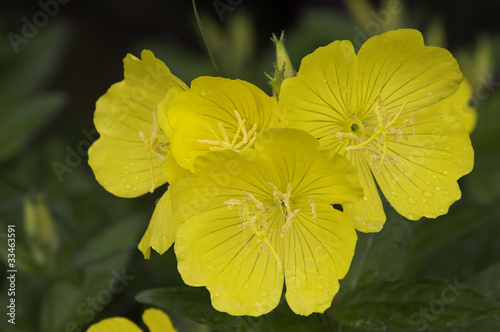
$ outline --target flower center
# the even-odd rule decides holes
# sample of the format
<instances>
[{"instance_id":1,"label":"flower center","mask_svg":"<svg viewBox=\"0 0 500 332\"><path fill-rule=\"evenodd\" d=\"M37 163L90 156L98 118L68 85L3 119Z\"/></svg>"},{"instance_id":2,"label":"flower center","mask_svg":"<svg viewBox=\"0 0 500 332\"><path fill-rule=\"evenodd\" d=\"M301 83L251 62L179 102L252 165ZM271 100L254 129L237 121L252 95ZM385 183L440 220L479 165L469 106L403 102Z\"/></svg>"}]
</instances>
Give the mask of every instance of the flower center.
<instances>
[{"instance_id":1,"label":"flower center","mask_svg":"<svg viewBox=\"0 0 500 332\"><path fill-rule=\"evenodd\" d=\"M402 125L395 128L393 126L400 116L406 106L407 100L394 114L388 114L380 95L377 98L377 104L374 109L374 112L377 117L377 125L373 133L368 134L364 125L356 116L350 114L349 118L353 121L350 127L350 133L339 132L333 133L341 140L346 137L350 140L349 144L345 149L346 152L352 150L357 151L361 150L366 152L373 167L376 171L380 170L384 162L388 161L394 164L396 163L396 159L392 154L388 153L388 147L387 143L388 135L393 135L392 139L396 140L401 137L408 141L407 135L402 131L411 123L412 125L417 116L412 115L407 119L403 121Z\"/></svg>"},{"instance_id":2,"label":"flower center","mask_svg":"<svg viewBox=\"0 0 500 332\"><path fill-rule=\"evenodd\" d=\"M222 122L218 122L219 134L207 124L207 127L211 133L215 136L216 140L197 139L199 143L212 145L208 148L212 151L233 150L237 152L251 148L257 139L257 124L254 124L250 130L247 130L246 123L246 119L243 119L240 113L236 110L234 110L238 124L238 127L231 141L229 138Z\"/></svg>"},{"instance_id":3,"label":"flower center","mask_svg":"<svg viewBox=\"0 0 500 332\"><path fill-rule=\"evenodd\" d=\"M171 144L169 142L165 143L161 143L158 141L159 135L161 131L157 122L157 103L154 103L153 116L153 126L150 138L148 140L143 132L139 132L139 135L145 144L148 155L148 159L151 176L151 187L150 192L153 193L155 188L153 159L153 156L157 157L160 162L164 160L166 153L162 149L163 147L167 147Z\"/></svg>"},{"instance_id":4,"label":"flower center","mask_svg":"<svg viewBox=\"0 0 500 332\"><path fill-rule=\"evenodd\" d=\"M234 206L239 206L239 214L243 222L240 227L243 231L250 230L257 239L256 243L252 248L248 249L244 257L240 263L244 261L256 248L263 248L276 259L279 268L281 268L281 260L275 248L279 242L279 239L284 237L301 209L292 209L291 203L292 191L292 187L290 183L287 185L286 192L282 192L272 183L268 182L269 187L272 188L273 202L279 208L279 212L283 218L283 225L279 230L279 237L273 246L271 238L275 230L268 222L272 213L277 210L270 207L266 207L264 203L256 198L250 193L243 191L244 199L231 199L224 202L227 207L232 210ZM316 207L312 197L308 197L311 205L313 219L316 220ZM245 234L245 244L247 241ZM272 203L267 205L273 205Z\"/></svg>"}]
</instances>

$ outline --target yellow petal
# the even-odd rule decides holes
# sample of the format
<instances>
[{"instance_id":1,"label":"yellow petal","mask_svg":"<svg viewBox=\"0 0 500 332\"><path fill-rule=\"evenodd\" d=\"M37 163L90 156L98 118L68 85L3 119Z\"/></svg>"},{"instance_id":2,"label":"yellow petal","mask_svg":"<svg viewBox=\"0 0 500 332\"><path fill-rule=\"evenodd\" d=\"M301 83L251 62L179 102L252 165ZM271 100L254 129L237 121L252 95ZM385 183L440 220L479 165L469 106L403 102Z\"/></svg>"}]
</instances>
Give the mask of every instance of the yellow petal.
<instances>
[{"instance_id":1,"label":"yellow petal","mask_svg":"<svg viewBox=\"0 0 500 332\"><path fill-rule=\"evenodd\" d=\"M183 82L171 73L169 69L161 60L157 59L151 51L147 50L143 50L141 54L142 61L129 53L124 60L124 72L125 80L129 86L133 89L134 94L132 96L137 102L142 101L153 101L160 102L168 91L173 88L178 88L186 91L188 88Z\"/></svg>"},{"instance_id":2,"label":"yellow petal","mask_svg":"<svg viewBox=\"0 0 500 332\"><path fill-rule=\"evenodd\" d=\"M172 139L172 151L177 161L184 167L192 170L194 159L206 153L211 149L223 150L228 149L239 151L252 147L254 142L254 136L263 130L272 126L277 121L276 104L275 99L267 95L262 91L248 82L214 77L200 77L192 82L191 89L173 99L167 111L168 121L174 131ZM224 142L224 146L219 142Z\"/></svg>"},{"instance_id":3,"label":"yellow petal","mask_svg":"<svg viewBox=\"0 0 500 332\"><path fill-rule=\"evenodd\" d=\"M338 280L343 278L349 269L354 252L357 237L351 219L343 213L326 206L318 206L317 216L316 220L307 214L299 214L292 227L284 245L284 262L286 286L286 299L291 309L296 313L302 315L308 315L314 312L322 313L331 306L332 299L339 289Z\"/></svg>"},{"instance_id":4,"label":"yellow petal","mask_svg":"<svg viewBox=\"0 0 500 332\"><path fill-rule=\"evenodd\" d=\"M459 88L455 94L450 97L445 99L434 105L430 106L432 108L432 112L443 113L450 113L458 117L469 133L470 133L474 130L477 120L477 114L476 110L469 105L469 101L470 101L473 94L472 88L468 80L464 79L461 83Z\"/></svg>"},{"instance_id":5,"label":"yellow petal","mask_svg":"<svg viewBox=\"0 0 500 332\"><path fill-rule=\"evenodd\" d=\"M161 165L161 169L164 175L168 179L169 185L174 185L178 181L187 175L191 173L190 171L180 166L173 156L170 150L165 157L165 159Z\"/></svg>"},{"instance_id":6,"label":"yellow petal","mask_svg":"<svg viewBox=\"0 0 500 332\"><path fill-rule=\"evenodd\" d=\"M332 137L332 132L345 131L345 120L348 114L352 114L352 98L350 93L355 75L356 56L352 44L347 41L336 41L324 47L321 47L303 59L296 77L285 79L281 87L279 109L282 120L286 126L305 130L320 140Z\"/></svg>"},{"instance_id":7,"label":"yellow petal","mask_svg":"<svg viewBox=\"0 0 500 332\"><path fill-rule=\"evenodd\" d=\"M359 180L364 192L364 195L362 199L353 204L347 204L344 206L344 210L348 215L353 216L355 228L362 232L377 232L381 230L386 220L386 216L384 212L382 202L371 171L370 166L366 158L364 151L358 152L349 151L346 155L346 157L352 164L356 170Z\"/></svg>"},{"instance_id":8,"label":"yellow petal","mask_svg":"<svg viewBox=\"0 0 500 332\"><path fill-rule=\"evenodd\" d=\"M157 187L163 184L167 181L160 169L160 161L155 157L151 157L151 162L148 158L148 153L144 142L139 142L127 141L115 139L104 136L93 143L89 150L89 164L93 170L97 181L108 191L117 196L124 197L136 197L150 191L152 184L152 174L150 166L152 162L155 185Z\"/></svg>"},{"instance_id":9,"label":"yellow petal","mask_svg":"<svg viewBox=\"0 0 500 332\"><path fill-rule=\"evenodd\" d=\"M401 29L387 32L378 36L372 37L365 42L358 53L357 81L352 92L358 108L353 110L360 120L368 116L375 116L373 112L378 95L380 95L388 113L393 113L406 103L403 115L433 104L451 95L457 90L462 79L462 75L455 59L446 49L435 47L425 47L421 33L417 30L407 29Z\"/></svg>"},{"instance_id":10,"label":"yellow petal","mask_svg":"<svg viewBox=\"0 0 500 332\"><path fill-rule=\"evenodd\" d=\"M149 308L144 311L142 318L144 322L149 329L150 332L177 332L177 329L175 329L168 315L161 310L153 308Z\"/></svg>"},{"instance_id":11,"label":"yellow petal","mask_svg":"<svg viewBox=\"0 0 500 332\"><path fill-rule=\"evenodd\" d=\"M224 197L219 197L219 208L210 209L195 215L184 222L180 227L175 245L175 249L178 260L178 268L185 283L192 286L206 286L210 291L212 303L215 309L226 312L232 315L243 315L258 316L269 312L277 306L281 296L283 284L283 271L278 265L275 256L267 251L265 245L259 243L256 235L249 229L242 229L242 221L237 207L231 210L224 204ZM279 255L282 250L273 243L273 247ZM215 190L215 187L206 187L207 190ZM226 196L225 192L221 192L220 196ZM218 197L208 197L210 201Z\"/></svg>"},{"instance_id":12,"label":"yellow petal","mask_svg":"<svg viewBox=\"0 0 500 332\"><path fill-rule=\"evenodd\" d=\"M167 251L174 242L177 233L178 225L178 220L172 212L170 190L170 187L161 198L157 204L150 222L146 231L138 246L139 249L143 254L146 259L150 258L151 249L157 251L160 255Z\"/></svg>"},{"instance_id":13,"label":"yellow petal","mask_svg":"<svg viewBox=\"0 0 500 332\"><path fill-rule=\"evenodd\" d=\"M267 246L261 242L251 228L244 228L238 206L229 207L225 202L235 199L244 198L244 192L249 193L258 200L262 200L267 194L272 201L271 190L267 183L266 167L260 168L255 165L266 166L266 161L260 158L249 161L248 154L228 151L217 153L209 153L203 158L207 159L221 157L220 162L214 162L211 167L187 176L173 187L172 203L181 222L175 244L175 250L178 261L178 269L185 283L194 286L205 286L210 290L213 307L233 315L244 315L257 316L269 312L279 303L283 285L283 270L275 256L282 251L275 236Z\"/></svg>"},{"instance_id":14,"label":"yellow petal","mask_svg":"<svg viewBox=\"0 0 500 332\"><path fill-rule=\"evenodd\" d=\"M87 332L143 332L136 324L129 320L125 318L119 317L114 317L112 318L104 319L99 322L92 325L88 328Z\"/></svg>"},{"instance_id":15,"label":"yellow petal","mask_svg":"<svg viewBox=\"0 0 500 332\"><path fill-rule=\"evenodd\" d=\"M93 170L98 181L109 191L118 196L127 197L135 197L143 194L166 182L165 178L160 169L160 161L166 153L169 141L166 135L158 128L154 114L156 106L170 89L177 89L184 90L188 88L181 81L171 74L168 68L149 51L142 51L142 61L130 54L124 59L125 75L124 80L111 86L109 90L97 101L94 122L101 137L89 150L89 163Z\"/></svg>"},{"instance_id":16,"label":"yellow petal","mask_svg":"<svg viewBox=\"0 0 500 332\"><path fill-rule=\"evenodd\" d=\"M450 205L461 197L461 193L457 183L458 179L472 170L474 153L471 146L469 135L458 118L450 114L437 113L430 107L417 114L418 119L413 126L407 126L404 131L408 139L407 141L401 138L388 140L388 152L396 158L396 163L385 162L379 172L374 172L377 181L384 194L393 207L402 215L411 220L417 220L423 217L434 218L447 212Z\"/></svg>"},{"instance_id":17,"label":"yellow petal","mask_svg":"<svg viewBox=\"0 0 500 332\"><path fill-rule=\"evenodd\" d=\"M90 326L87 332L142 332L142 330L134 323L126 318L118 317L113 317L101 321ZM144 322L149 329L150 332L174 332L178 331L174 327L168 315L159 309L151 308L145 310L142 317Z\"/></svg>"},{"instance_id":18,"label":"yellow petal","mask_svg":"<svg viewBox=\"0 0 500 332\"><path fill-rule=\"evenodd\" d=\"M302 130L275 128L264 131L259 137L255 149L264 154L278 171L275 177L284 179L274 185L285 188L290 182L296 200L300 197L308 204L311 195L317 203L338 204L353 203L362 198L362 192L358 179L353 168L345 158L331 151L321 151L317 139Z\"/></svg>"},{"instance_id":19,"label":"yellow petal","mask_svg":"<svg viewBox=\"0 0 500 332\"><path fill-rule=\"evenodd\" d=\"M168 109L170 106L172 101L180 94L186 90L179 88L171 88L167 93L161 102L157 104L158 114L158 123L163 132L169 137L173 137L174 132L169 120L168 115Z\"/></svg>"}]
</instances>

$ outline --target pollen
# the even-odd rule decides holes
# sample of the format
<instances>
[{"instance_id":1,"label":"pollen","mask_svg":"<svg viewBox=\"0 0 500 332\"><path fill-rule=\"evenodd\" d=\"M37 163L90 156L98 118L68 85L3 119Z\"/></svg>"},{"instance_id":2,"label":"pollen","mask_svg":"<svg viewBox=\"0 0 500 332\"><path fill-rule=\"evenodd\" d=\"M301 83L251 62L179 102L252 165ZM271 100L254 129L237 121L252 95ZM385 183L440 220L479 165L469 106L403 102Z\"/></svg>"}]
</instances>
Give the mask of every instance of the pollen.
<instances>
[{"instance_id":1,"label":"pollen","mask_svg":"<svg viewBox=\"0 0 500 332\"><path fill-rule=\"evenodd\" d=\"M291 200L291 196L292 188L291 183L288 184L286 193L282 193L273 183L268 182L268 186L269 185L273 191L274 202L278 204L280 208L281 212L285 219L284 224L281 230L280 237L283 237L288 230L292 225L294 219L301 210L297 209L292 211L290 200Z\"/></svg>"},{"instance_id":2,"label":"pollen","mask_svg":"<svg viewBox=\"0 0 500 332\"><path fill-rule=\"evenodd\" d=\"M378 95L374 112L377 118L377 124L373 133L369 134L362 122L354 114L348 117L353 121L350 128L352 132L337 132L333 133L342 141L344 138L349 140L348 145L345 149L346 152L351 150L356 151L365 151L372 166L379 172L383 165L387 161L393 164L396 164L396 158L392 154L388 153L388 137L393 140L403 139L408 140L408 136L404 133L404 129L410 124L414 126L414 121L417 117L412 115L407 119L398 127L394 126L396 121L400 118L401 114L406 107L407 101L396 111L389 115L380 95ZM413 126L413 134L415 134L415 130Z\"/></svg>"},{"instance_id":3,"label":"pollen","mask_svg":"<svg viewBox=\"0 0 500 332\"><path fill-rule=\"evenodd\" d=\"M234 110L238 126L232 139L230 139L226 130L222 122L219 122L217 126L219 130L219 134L207 124L207 128L214 136L216 140L198 139L198 143L212 145L208 148L212 151L233 150L237 152L251 148L254 144L257 138L257 124L254 124L248 131L246 121L237 110Z\"/></svg>"}]
</instances>

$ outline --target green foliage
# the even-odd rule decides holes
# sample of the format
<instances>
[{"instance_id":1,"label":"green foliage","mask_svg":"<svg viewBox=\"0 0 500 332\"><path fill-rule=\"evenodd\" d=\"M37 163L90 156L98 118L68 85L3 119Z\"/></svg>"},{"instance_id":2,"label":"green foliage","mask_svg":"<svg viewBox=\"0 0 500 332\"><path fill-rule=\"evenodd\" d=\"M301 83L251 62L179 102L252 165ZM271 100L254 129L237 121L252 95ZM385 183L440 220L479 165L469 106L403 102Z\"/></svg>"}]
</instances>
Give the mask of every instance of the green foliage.
<instances>
[{"instance_id":1,"label":"green foliage","mask_svg":"<svg viewBox=\"0 0 500 332\"><path fill-rule=\"evenodd\" d=\"M137 295L136 300L140 302L161 308L168 312L183 315L189 317L197 322L205 324L217 330L224 331L295 331L320 330L320 323L316 314L306 317L297 316L292 313L285 303L281 303L278 308L266 315L258 317L242 316L232 316L228 314L216 311L211 305L209 297L209 292L205 289L186 287L179 287L175 288L161 288L144 291Z\"/></svg>"},{"instance_id":2,"label":"green foliage","mask_svg":"<svg viewBox=\"0 0 500 332\"><path fill-rule=\"evenodd\" d=\"M336 315L342 323L349 326L369 330L420 330L430 327L456 326L467 325L479 320L500 318L500 304L488 297L466 287L447 280L442 281L430 280L383 282L374 283L349 292L335 310Z\"/></svg>"}]
</instances>

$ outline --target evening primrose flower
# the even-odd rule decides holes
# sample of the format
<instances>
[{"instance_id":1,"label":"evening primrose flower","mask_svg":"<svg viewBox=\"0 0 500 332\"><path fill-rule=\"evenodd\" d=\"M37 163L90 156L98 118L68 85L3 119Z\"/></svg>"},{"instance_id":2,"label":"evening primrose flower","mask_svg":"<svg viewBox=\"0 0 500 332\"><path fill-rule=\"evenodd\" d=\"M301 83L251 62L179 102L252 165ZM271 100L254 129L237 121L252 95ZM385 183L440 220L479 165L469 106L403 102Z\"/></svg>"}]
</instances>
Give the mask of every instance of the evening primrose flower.
<instances>
[{"instance_id":1,"label":"evening primrose flower","mask_svg":"<svg viewBox=\"0 0 500 332\"><path fill-rule=\"evenodd\" d=\"M107 190L117 196L124 197L136 197L149 192L168 181L172 184L176 179L183 176L183 170L174 160L169 147L170 141L158 123L158 105L161 101L164 107L178 94L188 88L184 83L174 76L163 62L155 58L152 52L145 50L141 53L142 61L129 53L124 60L124 80L111 86L109 90L97 101L94 119L94 123L101 137L89 148L89 163L99 183ZM143 252L145 258L149 258L151 248L162 254L172 245L177 229L177 220L172 214L170 206L170 189L162 197L156 207L149 225L139 245L139 249Z\"/></svg>"},{"instance_id":2,"label":"evening primrose flower","mask_svg":"<svg viewBox=\"0 0 500 332\"><path fill-rule=\"evenodd\" d=\"M392 206L401 214L410 220L418 220L423 216L433 218L446 213L450 205L462 196L456 180L470 172L473 166L473 153L468 133L457 116L446 107L446 100L439 106L428 107L454 94L463 78L455 60L446 49L425 46L421 34L415 30L395 30L371 38L362 46L357 55L350 41L337 41L318 49L303 59L297 76L284 81L281 88L280 101L280 111L286 126L305 130L317 138L322 148L335 151L346 157L355 167L365 194L362 200L355 204L343 206L347 214L354 216L357 229L366 232L375 232L381 229L386 218L374 179Z\"/></svg>"},{"instance_id":3,"label":"evening primrose flower","mask_svg":"<svg viewBox=\"0 0 500 332\"><path fill-rule=\"evenodd\" d=\"M213 306L218 310L234 315L258 316L269 312L278 305L285 281L287 302L295 313L302 315L326 311L339 287L338 280L346 275L353 255L356 241L356 234L352 220L345 213L332 208L331 204L353 204L362 197L362 191L354 169L346 159L330 151L321 151L317 139L300 130L275 128L262 132L257 139L255 149L238 152L231 150L212 152L198 158L194 164L194 172L178 182L172 189L172 205L175 213L181 222L178 230L175 246L179 272L186 283L192 286L205 286L210 291Z\"/></svg>"},{"instance_id":4,"label":"evening primrose flower","mask_svg":"<svg viewBox=\"0 0 500 332\"><path fill-rule=\"evenodd\" d=\"M159 125L169 136L171 140L171 150L174 157L181 166L192 171L194 160L210 151L217 151L232 150L238 152L253 148L259 133L266 129L274 126L278 119L276 101L254 85L241 80L234 80L216 77L201 77L192 81L191 88L172 99L159 104Z\"/></svg>"},{"instance_id":5,"label":"evening primrose flower","mask_svg":"<svg viewBox=\"0 0 500 332\"><path fill-rule=\"evenodd\" d=\"M98 182L108 191L119 197L136 197L152 191L168 181L161 169L161 165L169 151L169 139L159 127L157 120L157 105L169 94L171 96L187 89L186 85L171 73L163 62L155 58L152 52L145 50L141 53L142 61L129 53L124 60L124 80L115 84L97 101L94 117L94 122L97 130L100 134L100 138L92 144L89 150L89 163Z\"/></svg>"},{"instance_id":6,"label":"evening primrose flower","mask_svg":"<svg viewBox=\"0 0 500 332\"><path fill-rule=\"evenodd\" d=\"M90 326L87 332L142 332L142 330L134 323L126 318L118 317L113 317L101 321ZM174 332L178 331L174 327L168 315L161 310L153 308L150 308L145 310L142 317L145 324L148 328L150 332Z\"/></svg>"}]
</instances>

